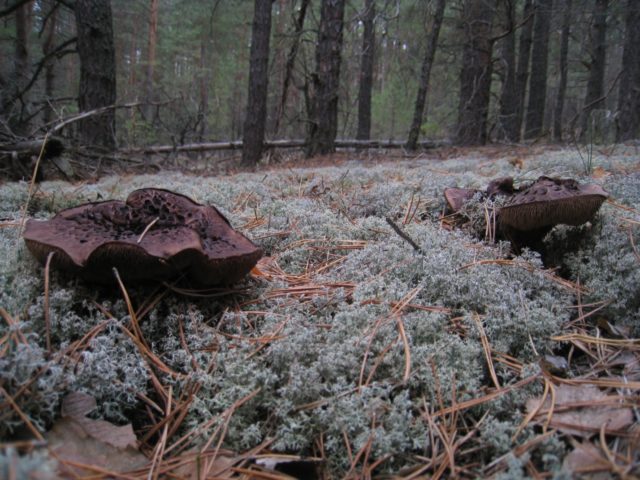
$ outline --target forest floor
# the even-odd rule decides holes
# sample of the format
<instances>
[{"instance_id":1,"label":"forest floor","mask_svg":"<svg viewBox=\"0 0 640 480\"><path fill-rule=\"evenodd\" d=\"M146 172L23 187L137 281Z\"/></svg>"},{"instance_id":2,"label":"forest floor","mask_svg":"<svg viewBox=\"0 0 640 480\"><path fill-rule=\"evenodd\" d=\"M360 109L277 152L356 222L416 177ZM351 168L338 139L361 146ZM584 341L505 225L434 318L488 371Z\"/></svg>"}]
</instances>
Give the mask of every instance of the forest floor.
<instances>
[{"instance_id":1,"label":"forest floor","mask_svg":"<svg viewBox=\"0 0 640 480\"><path fill-rule=\"evenodd\" d=\"M0 473L2 478L190 478L545 478L551 476L599 478L640 476L640 152L636 147L617 145L585 151L574 148L526 147L447 148L409 157L399 152L343 153L309 161L292 156L271 157L254 172L240 170L237 159L140 161L123 170L114 163L74 165L84 181L6 182L0 185ZM231 288L197 290L186 284L95 286L44 268L33 259L20 237L24 218L47 219L62 209L91 201L126 198L131 191L145 187L166 188L215 207L266 253L246 279ZM520 185L545 174L599 184L611 195L591 222L577 227L557 226L545 239L545 255L527 250L515 256L507 241L490 242L477 236L483 230L484 206L468 210L465 222L444 215L443 189L454 186L483 189L492 179L509 175Z\"/></svg>"}]
</instances>

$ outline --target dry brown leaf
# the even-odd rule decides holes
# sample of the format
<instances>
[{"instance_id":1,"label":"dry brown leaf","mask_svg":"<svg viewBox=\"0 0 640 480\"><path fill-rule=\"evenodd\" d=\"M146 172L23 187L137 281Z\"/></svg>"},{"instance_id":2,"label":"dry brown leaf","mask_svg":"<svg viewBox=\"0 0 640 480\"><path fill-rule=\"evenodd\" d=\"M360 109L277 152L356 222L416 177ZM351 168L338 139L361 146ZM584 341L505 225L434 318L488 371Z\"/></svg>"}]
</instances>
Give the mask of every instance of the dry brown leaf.
<instances>
[{"instance_id":1,"label":"dry brown leaf","mask_svg":"<svg viewBox=\"0 0 640 480\"><path fill-rule=\"evenodd\" d=\"M54 456L60 460L60 476L75 476L87 470L73 465L78 464L88 465L113 472L123 472L135 470L148 463L147 458L137 450L137 441L131 425L117 426L105 421L89 419L85 415L94 409L96 405L95 399L88 395L80 393L72 393L63 400L62 413L63 417L54 424L52 428L45 436L47 440L49 449Z\"/></svg>"},{"instance_id":2,"label":"dry brown leaf","mask_svg":"<svg viewBox=\"0 0 640 480\"><path fill-rule=\"evenodd\" d=\"M555 393L555 403L553 407L553 413L549 426L568 434L584 437L588 437L600 431L604 424L608 431L621 430L633 423L633 413L630 408L619 406L607 401L609 397L595 386L589 385L572 386L563 384L557 387ZM534 419L539 422L545 422L551 405L551 396L548 396ZM527 411L532 412L539 408L542 398L538 397L527 402Z\"/></svg>"},{"instance_id":3,"label":"dry brown leaf","mask_svg":"<svg viewBox=\"0 0 640 480\"><path fill-rule=\"evenodd\" d=\"M603 479L610 478L610 465L597 446L589 442L576 443L574 450L565 457L562 468L563 470L576 476L580 474L592 474L588 477L594 480L601 478Z\"/></svg>"}]
</instances>

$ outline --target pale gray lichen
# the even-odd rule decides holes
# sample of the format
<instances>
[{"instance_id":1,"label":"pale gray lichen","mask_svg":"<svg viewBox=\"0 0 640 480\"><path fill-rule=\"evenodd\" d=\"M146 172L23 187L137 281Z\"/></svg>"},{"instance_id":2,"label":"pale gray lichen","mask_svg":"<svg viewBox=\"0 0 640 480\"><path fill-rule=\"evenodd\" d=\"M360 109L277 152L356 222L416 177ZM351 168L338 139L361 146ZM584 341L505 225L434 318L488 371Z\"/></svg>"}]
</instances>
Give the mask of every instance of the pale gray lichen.
<instances>
[{"instance_id":1,"label":"pale gray lichen","mask_svg":"<svg viewBox=\"0 0 640 480\"><path fill-rule=\"evenodd\" d=\"M126 197L133 189L152 186L175 190L203 203L215 203L235 227L252 226L245 232L273 257L289 276L246 278L243 293L224 297L187 298L170 292L139 323L153 354L177 375L158 374L177 398L199 385L179 434L211 422L203 440L227 419L223 415L243 398L252 397L233 412L226 431L225 446L242 452L271 437L273 449L310 455L320 437L331 469L338 477L350 468L346 441L353 452L370 443L371 456L389 458L380 468L392 472L411 463L411 454L428 455L431 448L424 408L439 409L440 399L450 406L453 391L457 402L477 398L490 382L478 321L494 350L511 355L525 366L520 375L499 363L494 366L503 386L538 373L537 358L555 347L549 340L574 313L575 295L544 269L538 254L526 251L511 260L504 244L488 244L466 231L444 229L437 220L444 204L441 193L446 186L483 188L492 177L509 175L532 179L541 174L576 173L582 170L574 151L558 151L526 158L527 173L520 172L506 159L461 158L436 163L423 159L367 166L358 161L321 169L298 169L224 177L194 177L178 173L107 178L78 187L62 182L44 182L34 198L29 214L44 217L81 202ZM0 228L0 304L18 323L0 323L0 337L19 329L27 342L13 340L0 361L0 379L10 395L41 371L30 391L15 400L37 427L43 429L56 417L64 393L80 389L98 398L98 416L117 422L130 421L131 411L140 411L140 394L153 395L148 362L121 328L131 321L120 290L90 287L52 272L49 293L52 350L61 352L95 328L100 329L70 357L48 357L45 341L44 274L22 245L15 228ZM589 288L589 301L613 299L607 311L612 320L637 328L640 276L629 235L640 245L637 224L621 221L620 216L636 219L640 201L638 176L614 174L603 182L615 201L636 210L625 213L606 204L591 228L583 227L577 247L567 247L576 229L555 229L547 242L570 251L561 260L563 274ZM534 383L469 410L477 421L490 411L479 433L486 442L481 461L487 464L513 448L512 435L522 420L525 400L541 393L539 384ZM27 197L27 184L8 184L0 187L3 218L18 220ZM565 446L553 438L530 454L547 471L558 472ZM599 156L593 160L605 168L633 168L633 157L623 150L613 158ZM151 288L127 284L135 308L153 297ZM421 247L418 253L388 226L385 217L391 217ZM318 292L307 297L288 289L295 278L310 282ZM524 475L523 458L510 458L508 474ZM410 223L402 224L411 200L422 205ZM4 438L20 421L13 415L0 432ZM399 330L401 322L410 356L408 379L405 370L408 357ZM393 315L394 304L411 299L401 314ZM526 428L516 443L524 442L532 433ZM313 182L326 188L307 190ZM332 267L314 271L334 260Z\"/></svg>"}]
</instances>

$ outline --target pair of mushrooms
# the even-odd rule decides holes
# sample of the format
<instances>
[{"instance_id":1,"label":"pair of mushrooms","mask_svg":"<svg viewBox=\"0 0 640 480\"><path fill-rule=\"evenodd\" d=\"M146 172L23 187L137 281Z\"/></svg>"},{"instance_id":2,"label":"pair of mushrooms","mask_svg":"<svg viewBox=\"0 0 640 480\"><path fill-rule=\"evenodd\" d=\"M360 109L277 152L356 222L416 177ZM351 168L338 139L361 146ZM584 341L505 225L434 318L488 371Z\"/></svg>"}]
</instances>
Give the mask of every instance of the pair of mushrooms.
<instances>
[{"instance_id":1,"label":"pair of mushrooms","mask_svg":"<svg viewBox=\"0 0 640 480\"><path fill-rule=\"evenodd\" d=\"M51 266L93 282L108 284L115 281L113 267L123 279L130 282L143 281L166 281L183 274L195 284L209 286L234 283L247 274L262 256L262 251L247 238L232 228L228 221L215 207L199 205L188 197L163 189L148 188L133 191L125 201L111 201L91 203L64 210L47 221L28 220L23 236L28 248L43 265L52 252Z\"/></svg>"},{"instance_id":2,"label":"pair of mushrooms","mask_svg":"<svg viewBox=\"0 0 640 480\"><path fill-rule=\"evenodd\" d=\"M591 220L602 204L608 197L608 193L597 184L581 184L573 179L564 179L541 176L531 184L516 190L512 177L503 177L490 182L485 191L471 189L449 188L445 189L444 194L449 212L458 213L466 202L471 200L479 192L485 198L494 199L498 197L506 197L504 204L498 210L496 223L500 233L512 242L517 251L522 246L538 247L544 237L555 225L562 224L577 226Z\"/></svg>"},{"instance_id":3,"label":"pair of mushrooms","mask_svg":"<svg viewBox=\"0 0 640 480\"><path fill-rule=\"evenodd\" d=\"M126 281L166 281L183 274L197 284L208 286L234 283L247 274L262 256L262 251L247 238L233 229L226 218L214 207L200 205L185 196L161 189L147 188L132 192L125 202L113 201L91 203L61 211L48 221L29 220L24 231L24 239L28 248L43 265L51 255L51 266L77 275L89 281L101 283L114 283L113 267ZM523 246L536 246L556 224L581 225L593 217L608 195L600 186L592 184L582 185L571 179L556 179L543 176L527 187L515 189L511 177L500 178L491 182L483 194L487 198L506 196L507 200L497 213L497 221L500 231L518 249ZM443 191L450 211L457 212L480 190L448 188Z\"/></svg>"}]
</instances>

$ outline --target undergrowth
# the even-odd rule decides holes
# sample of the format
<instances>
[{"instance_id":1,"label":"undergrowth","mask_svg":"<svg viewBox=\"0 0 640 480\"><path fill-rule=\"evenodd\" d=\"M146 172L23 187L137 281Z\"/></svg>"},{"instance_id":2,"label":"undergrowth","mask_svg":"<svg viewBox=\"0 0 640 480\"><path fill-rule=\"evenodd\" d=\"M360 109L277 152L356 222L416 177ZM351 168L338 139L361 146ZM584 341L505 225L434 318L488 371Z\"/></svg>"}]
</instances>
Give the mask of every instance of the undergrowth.
<instances>
[{"instance_id":1,"label":"undergrowth","mask_svg":"<svg viewBox=\"0 0 640 480\"><path fill-rule=\"evenodd\" d=\"M609 175L593 180L583 178L572 151L549 152L527 158L520 169L507 159L411 160L368 167L357 162L340 167L298 169L212 178L179 174L105 178L94 184L42 183L30 203L27 214L41 219L85 201L126 197L133 189L150 186L172 189L202 203L213 204L270 255L232 294L197 297L150 286L127 285L143 338L131 337L131 314L118 288L94 287L52 271L49 289L45 292L43 268L34 261L20 239L19 227L29 185L16 183L0 186L3 226L0 230L0 303L2 307L0 385L17 407L2 403L0 435L4 442L24 433L23 413L38 431L45 432L59 416L60 401L68 392L83 391L97 398L96 416L119 424L133 422L141 438L156 421L146 413L153 405L162 405L169 386L177 406L187 408L173 435L194 432L190 442L197 447L225 423L223 445L240 453L268 441L270 450L325 458L333 475L353 474L379 459L374 472L402 472L426 462L447 431L463 438L456 462L469 476L494 473L526 475L528 462L541 471L559 473L568 444L551 435L518 458L509 453L538 434L532 425L515 435L525 418L525 400L542 393L540 358L563 347L550 339L576 316L576 302L602 304L599 314L636 336L640 333L640 290L639 245L640 175L636 158L623 150L614 155L593 158ZM542 174L567 176L601 183L612 196L589 227L557 227L547 239L563 277L544 267L539 254L528 250L512 259L508 243L490 243L441 221L445 186L484 188L493 177L511 175L521 182ZM391 229L384 218L391 218L421 249L417 251ZM503 396L487 396L495 387L505 388ZM151 435L143 446L149 451L158 437ZM455 406L472 401L459 417ZM24 457L29 466L38 457Z\"/></svg>"}]
</instances>

